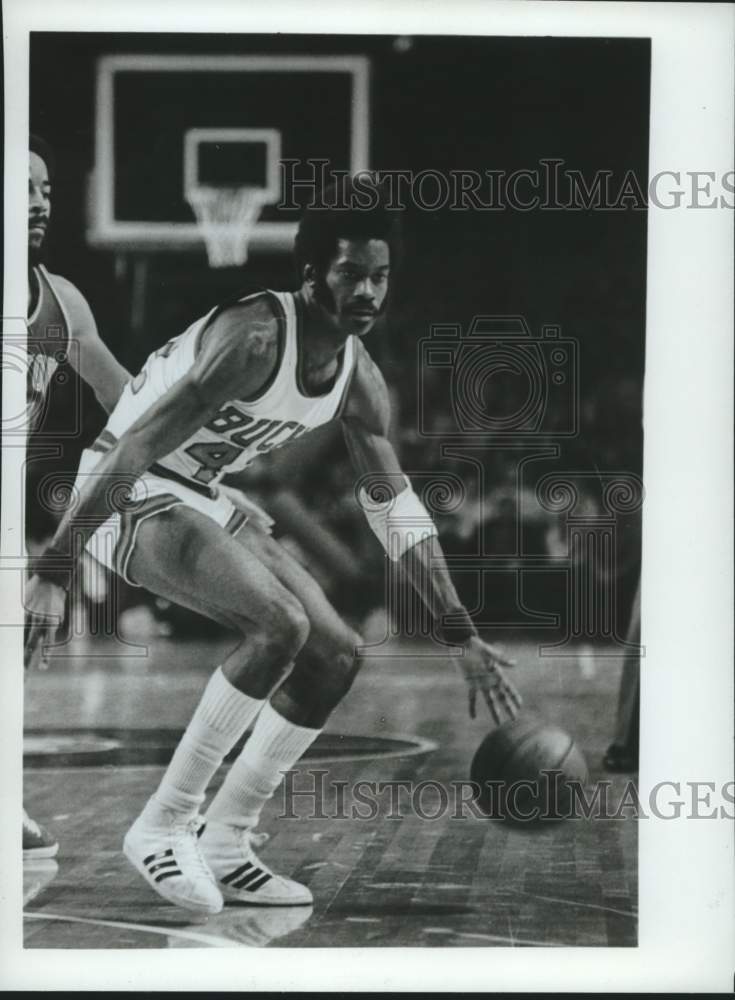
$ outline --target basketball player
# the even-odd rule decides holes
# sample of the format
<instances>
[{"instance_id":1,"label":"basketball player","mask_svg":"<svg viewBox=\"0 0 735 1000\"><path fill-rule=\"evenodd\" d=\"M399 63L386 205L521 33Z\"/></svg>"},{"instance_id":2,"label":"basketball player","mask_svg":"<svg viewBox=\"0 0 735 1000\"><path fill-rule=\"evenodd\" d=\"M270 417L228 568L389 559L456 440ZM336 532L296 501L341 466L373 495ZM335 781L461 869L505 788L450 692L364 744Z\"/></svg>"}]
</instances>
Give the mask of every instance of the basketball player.
<instances>
[{"instance_id":1,"label":"basketball player","mask_svg":"<svg viewBox=\"0 0 735 1000\"><path fill-rule=\"evenodd\" d=\"M114 358L99 336L93 316L85 297L70 281L47 270L41 262L51 211L51 184L53 172L53 155L47 142L32 134L29 141L28 270L28 303L27 340L29 361L27 395L30 431L38 430L50 382L61 358L67 358L93 389L101 405L110 413L118 400L129 374ZM50 858L56 855L59 845L50 833L30 818L24 810L23 819L23 858ZM69 350L72 339L77 349Z\"/></svg>"},{"instance_id":2,"label":"basketball player","mask_svg":"<svg viewBox=\"0 0 735 1000\"><path fill-rule=\"evenodd\" d=\"M295 249L302 285L296 293L264 292L219 306L153 355L125 390L106 427L80 465L81 496L75 510L67 512L29 587L26 604L36 623L28 639L29 656L63 614L73 534L86 542L96 529L89 516L106 522L97 531L115 531L117 543L108 564L126 579L237 630L242 640L216 669L159 786L125 837L124 854L158 894L174 903L203 914L219 912L225 899L259 905L311 904L309 888L274 873L253 853L263 835L254 833L263 806L322 729L334 708L349 690L360 665L360 638L337 615L312 577L261 527L258 516L246 517L216 490L217 479L330 420L339 419L358 477L379 476L383 497L363 488L359 495L371 528L432 611L445 641L465 647L459 662L468 684L471 715L480 691L498 722L503 711L513 718L521 701L499 666L508 662L479 637L450 580L431 519L403 474L387 435L390 417L386 384L362 342L385 307L396 236L393 212L384 209L379 188L371 188L376 203L371 210L310 208L300 222ZM252 734L209 807L203 831L198 813L208 784L227 753L252 723ZM111 479L134 484L127 508L110 513ZM356 190L349 181L344 197L351 200ZM334 204L334 192L325 196L324 205Z\"/></svg>"},{"instance_id":3,"label":"basketball player","mask_svg":"<svg viewBox=\"0 0 735 1000\"><path fill-rule=\"evenodd\" d=\"M53 157L49 146L40 137L31 135L29 142L28 286L28 351L30 355L29 390L32 404L45 396L61 355L67 355L72 365L78 365L78 373L92 387L99 402L109 414L119 398L129 374L115 359L99 336L92 313L84 296L71 282L59 275L50 273L41 262L51 211L51 185L53 170ZM72 338L78 346L78 351L67 351ZM41 407L33 406L36 415Z\"/></svg>"}]
</instances>

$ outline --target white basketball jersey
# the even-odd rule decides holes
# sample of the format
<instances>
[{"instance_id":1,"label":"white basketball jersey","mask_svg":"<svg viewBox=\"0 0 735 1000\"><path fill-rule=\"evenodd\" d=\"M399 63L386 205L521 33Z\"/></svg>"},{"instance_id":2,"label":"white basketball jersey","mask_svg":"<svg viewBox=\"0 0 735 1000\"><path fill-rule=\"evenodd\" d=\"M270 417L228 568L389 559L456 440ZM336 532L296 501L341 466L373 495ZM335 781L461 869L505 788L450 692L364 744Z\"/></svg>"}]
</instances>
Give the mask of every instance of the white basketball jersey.
<instances>
[{"instance_id":1,"label":"white basketball jersey","mask_svg":"<svg viewBox=\"0 0 735 1000\"><path fill-rule=\"evenodd\" d=\"M330 390L321 396L305 395L299 382L299 351L301 336L301 319L293 293L261 292L270 296L283 322L280 361L277 370L257 397L249 400L232 399L223 406L216 415L175 450L159 460L152 469L158 474L169 473L176 478L206 486L214 484L225 474L241 471L256 458L335 418L341 410L354 367L356 355L353 336L347 339L336 378ZM213 310L148 358L139 375L127 384L98 441L99 450L106 450L148 409L190 370L195 361L202 334L216 310Z\"/></svg>"}]
</instances>

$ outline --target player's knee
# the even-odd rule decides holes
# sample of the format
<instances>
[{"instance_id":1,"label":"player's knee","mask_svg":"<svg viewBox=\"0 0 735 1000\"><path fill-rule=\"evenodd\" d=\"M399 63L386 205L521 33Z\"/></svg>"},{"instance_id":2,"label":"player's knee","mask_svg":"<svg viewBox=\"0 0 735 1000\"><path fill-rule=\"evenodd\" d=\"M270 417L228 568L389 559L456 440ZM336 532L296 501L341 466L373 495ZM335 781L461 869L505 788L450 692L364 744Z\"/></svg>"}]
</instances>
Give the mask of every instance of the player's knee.
<instances>
[{"instance_id":1,"label":"player's knee","mask_svg":"<svg viewBox=\"0 0 735 1000\"><path fill-rule=\"evenodd\" d=\"M302 605L298 601L289 607L286 615L285 642L294 657L303 647L308 639L311 626L307 615Z\"/></svg>"},{"instance_id":2,"label":"player's knee","mask_svg":"<svg viewBox=\"0 0 735 1000\"><path fill-rule=\"evenodd\" d=\"M339 640L325 658L321 678L325 698L328 702L336 704L345 696L350 689L363 662L359 652L362 641L358 634L348 630Z\"/></svg>"},{"instance_id":3,"label":"player's knee","mask_svg":"<svg viewBox=\"0 0 735 1000\"><path fill-rule=\"evenodd\" d=\"M294 598L286 601L280 601L272 607L271 612L261 624L265 640L269 647L282 653L290 663L307 641L310 630L310 624L307 614L298 599Z\"/></svg>"},{"instance_id":4,"label":"player's knee","mask_svg":"<svg viewBox=\"0 0 735 1000\"><path fill-rule=\"evenodd\" d=\"M292 704L307 712L310 719L308 725L318 728L324 725L330 714L348 692L356 676L362 661L359 651L362 641L358 635L346 629L341 636L331 636L328 642L323 636L319 642L313 641L297 660L295 667L281 689L281 695L289 699Z\"/></svg>"}]
</instances>

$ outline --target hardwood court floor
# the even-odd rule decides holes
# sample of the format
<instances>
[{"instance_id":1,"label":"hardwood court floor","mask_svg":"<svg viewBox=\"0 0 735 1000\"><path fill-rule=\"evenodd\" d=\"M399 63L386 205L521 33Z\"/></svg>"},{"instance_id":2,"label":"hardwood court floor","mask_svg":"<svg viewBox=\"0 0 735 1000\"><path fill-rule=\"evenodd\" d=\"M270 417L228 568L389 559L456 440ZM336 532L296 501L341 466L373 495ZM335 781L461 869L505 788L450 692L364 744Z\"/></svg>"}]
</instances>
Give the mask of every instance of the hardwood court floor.
<instances>
[{"instance_id":1,"label":"hardwood court floor","mask_svg":"<svg viewBox=\"0 0 735 1000\"><path fill-rule=\"evenodd\" d=\"M294 790L317 789L316 795L287 798L277 792L260 825L272 838L259 853L272 867L309 885L316 899L313 908L264 909L235 906L203 922L158 899L121 855L122 836L155 786L223 645L154 639L145 657L123 657L119 646L80 643L67 658L54 658L49 672L31 675L26 686L26 743L25 802L30 814L53 829L61 844L57 861L25 865L25 943L28 948L138 948L242 946L635 946L637 938L637 835L635 819L572 819L531 830L462 814L431 784L414 810L410 790L393 785L397 808L387 791L372 797L377 815L366 820L353 816L356 782L439 782L443 788L467 778L473 752L491 725L487 716L469 721L464 684L455 668L409 644L389 647L391 655L372 659L293 779ZM509 650L518 662L514 675L528 708L575 735L588 760L591 782L611 778L610 801L618 802L628 777L605 775L599 762L611 737L621 662L588 648L563 659L540 658L535 644L523 643Z\"/></svg>"}]
</instances>

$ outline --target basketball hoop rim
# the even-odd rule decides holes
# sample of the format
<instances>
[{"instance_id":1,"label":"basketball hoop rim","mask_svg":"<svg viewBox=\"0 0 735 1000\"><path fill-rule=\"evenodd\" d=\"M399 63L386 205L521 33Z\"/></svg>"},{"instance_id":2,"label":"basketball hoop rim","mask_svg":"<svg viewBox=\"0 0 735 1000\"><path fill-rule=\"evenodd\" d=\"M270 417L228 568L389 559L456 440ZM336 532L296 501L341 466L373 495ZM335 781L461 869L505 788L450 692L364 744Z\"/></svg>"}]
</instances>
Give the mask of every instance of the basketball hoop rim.
<instances>
[{"instance_id":1,"label":"basketball hoop rim","mask_svg":"<svg viewBox=\"0 0 735 1000\"><path fill-rule=\"evenodd\" d=\"M210 266L215 267L243 265L247 260L249 245L262 210L272 198L268 188L247 185L237 186L190 185L185 193L185 198L192 210L202 239L206 248Z\"/></svg>"},{"instance_id":2,"label":"basketball hoop rim","mask_svg":"<svg viewBox=\"0 0 735 1000\"><path fill-rule=\"evenodd\" d=\"M233 202L241 202L248 211L247 215L262 209L273 200L271 193L267 188L246 185L240 186L198 184L188 188L184 195L186 201L194 210L194 204L200 205L208 205L225 204L232 207Z\"/></svg>"}]
</instances>

